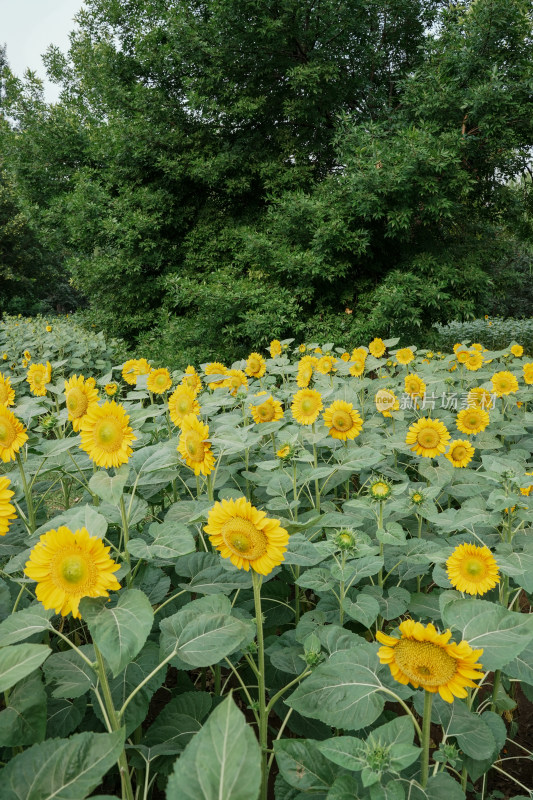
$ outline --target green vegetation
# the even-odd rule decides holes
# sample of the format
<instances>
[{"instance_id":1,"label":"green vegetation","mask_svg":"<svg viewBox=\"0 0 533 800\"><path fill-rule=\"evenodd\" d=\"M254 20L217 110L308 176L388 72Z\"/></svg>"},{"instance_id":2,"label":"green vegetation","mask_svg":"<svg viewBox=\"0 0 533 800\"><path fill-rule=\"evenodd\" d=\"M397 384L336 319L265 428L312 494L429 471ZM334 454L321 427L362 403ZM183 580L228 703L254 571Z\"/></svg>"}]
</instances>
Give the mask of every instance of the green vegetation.
<instances>
[{"instance_id":1,"label":"green vegetation","mask_svg":"<svg viewBox=\"0 0 533 800\"><path fill-rule=\"evenodd\" d=\"M187 2L183 0L88 0L79 14L68 55L51 48L45 58L50 76L63 86L59 104L45 104L37 79L15 80L3 59L1 87L0 164L13 199L12 217L19 207L41 255L67 288L81 293L89 323L140 344L146 354L163 361L231 360L267 343L272 336L336 340L400 334L410 341L425 341L433 323L508 312L531 317L531 252L531 182L528 172L533 133L530 99L533 64L532 15L528 0L462 2L451 5L431 0L325 2L234 0ZM48 282L23 282L15 293L29 303L49 297ZM8 240L7 264L20 262L28 232L21 228L17 241ZM17 311L11 287L0 303Z\"/></svg>"}]
</instances>

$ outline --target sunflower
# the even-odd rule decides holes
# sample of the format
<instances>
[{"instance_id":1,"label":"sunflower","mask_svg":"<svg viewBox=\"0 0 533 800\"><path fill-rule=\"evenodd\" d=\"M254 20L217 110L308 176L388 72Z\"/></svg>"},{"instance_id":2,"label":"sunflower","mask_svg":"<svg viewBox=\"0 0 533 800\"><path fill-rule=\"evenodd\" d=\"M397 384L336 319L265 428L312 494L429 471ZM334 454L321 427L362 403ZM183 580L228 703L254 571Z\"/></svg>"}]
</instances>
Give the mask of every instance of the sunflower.
<instances>
[{"instance_id":1,"label":"sunflower","mask_svg":"<svg viewBox=\"0 0 533 800\"><path fill-rule=\"evenodd\" d=\"M186 369L185 374L181 380L181 384L187 386L197 393L202 390L202 384L199 376L193 366L189 365Z\"/></svg>"},{"instance_id":2,"label":"sunflower","mask_svg":"<svg viewBox=\"0 0 533 800\"><path fill-rule=\"evenodd\" d=\"M473 407L480 408L483 410L490 410L493 406L493 398L490 392L482 387L474 387L468 392L467 399L467 403L469 408Z\"/></svg>"},{"instance_id":3,"label":"sunflower","mask_svg":"<svg viewBox=\"0 0 533 800\"><path fill-rule=\"evenodd\" d=\"M0 403L0 457L4 463L16 459L16 454L28 439L26 429L13 413L8 407Z\"/></svg>"},{"instance_id":4,"label":"sunflower","mask_svg":"<svg viewBox=\"0 0 533 800\"><path fill-rule=\"evenodd\" d=\"M352 350L351 357L352 360L356 360L360 358L366 359L368 353L365 347L357 347Z\"/></svg>"},{"instance_id":5,"label":"sunflower","mask_svg":"<svg viewBox=\"0 0 533 800\"><path fill-rule=\"evenodd\" d=\"M9 478L5 477L0 477L0 535L4 536L8 531L9 526L12 520L16 518L15 507L9 502L15 493L9 489L11 483Z\"/></svg>"},{"instance_id":6,"label":"sunflower","mask_svg":"<svg viewBox=\"0 0 533 800\"><path fill-rule=\"evenodd\" d=\"M110 548L105 546L99 537L91 536L84 527L73 532L66 526L62 526L57 529L50 530L41 536L39 541L31 551L30 557L25 566L25 574L31 579L37 581L36 596L46 609L52 609L63 616L67 616L71 611L74 618L80 618L78 607L82 597L109 597L109 590L117 590L121 588L114 574L121 567L108 556Z\"/></svg>"},{"instance_id":7,"label":"sunflower","mask_svg":"<svg viewBox=\"0 0 533 800\"><path fill-rule=\"evenodd\" d=\"M514 393L518 391L518 382L515 376L510 371L501 371L494 374L491 379L493 391L493 393L500 397Z\"/></svg>"},{"instance_id":8,"label":"sunflower","mask_svg":"<svg viewBox=\"0 0 533 800\"><path fill-rule=\"evenodd\" d=\"M102 405L94 404L89 407L80 425L81 441L80 448L86 452L97 466L105 468L117 467L127 462L132 452L131 443L137 439L128 423L129 416L123 407L113 400L106 402Z\"/></svg>"},{"instance_id":9,"label":"sunflower","mask_svg":"<svg viewBox=\"0 0 533 800\"><path fill-rule=\"evenodd\" d=\"M114 382L105 384L104 389L107 395L107 396L112 397L116 394L118 390L118 386L117 383Z\"/></svg>"},{"instance_id":10,"label":"sunflower","mask_svg":"<svg viewBox=\"0 0 533 800\"><path fill-rule=\"evenodd\" d=\"M148 361L144 357L136 360L136 376L149 375L152 369L152 368Z\"/></svg>"},{"instance_id":11,"label":"sunflower","mask_svg":"<svg viewBox=\"0 0 533 800\"><path fill-rule=\"evenodd\" d=\"M224 500L216 503L209 513L207 523L204 529L209 536L212 545L220 551L222 557L227 558L238 568L248 571L250 567L261 575L268 575L274 567L282 563L289 540L289 532L280 526L280 521L276 519L269 519L264 511L259 510L243 497L235 500Z\"/></svg>"},{"instance_id":12,"label":"sunflower","mask_svg":"<svg viewBox=\"0 0 533 800\"><path fill-rule=\"evenodd\" d=\"M332 356L328 355L323 355L318 361L316 368L317 372L324 374L329 374L333 369L334 371L334 366L337 361L337 359Z\"/></svg>"},{"instance_id":13,"label":"sunflower","mask_svg":"<svg viewBox=\"0 0 533 800\"><path fill-rule=\"evenodd\" d=\"M26 349L23 353L23 356L26 361L30 361L31 359L31 355L29 351L27 350Z\"/></svg>"},{"instance_id":14,"label":"sunflower","mask_svg":"<svg viewBox=\"0 0 533 800\"><path fill-rule=\"evenodd\" d=\"M412 493L410 498L412 503L416 505L422 505L425 501L425 497L422 492L416 491Z\"/></svg>"},{"instance_id":15,"label":"sunflower","mask_svg":"<svg viewBox=\"0 0 533 800\"><path fill-rule=\"evenodd\" d=\"M415 358L414 353L411 348L404 348L396 351L395 356L396 359L399 364L406 365L410 363Z\"/></svg>"},{"instance_id":16,"label":"sunflower","mask_svg":"<svg viewBox=\"0 0 533 800\"><path fill-rule=\"evenodd\" d=\"M527 385L533 384L533 362L530 362L523 365L524 380Z\"/></svg>"},{"instance_id":17,"label":"sunflower","mask_svg":"<svg viewBox=\"0 0 533 800\"><path fill-rule=\"evenodd\" d=\"M446 569L449 580L458 591L472 595L483 595L499 583L500 578L497 564L490 550L485 546L481 547L473 544L464 543L456 547L452 554L446 561Z\"/></svg>"},{"instance_id":18,"label":"sunflower","mask_svg":"<svg viewBox=\"0 0 533 800\"><path fill-rule=\"evenodd\" d=\"M362 354L358 353L355 356L353 352L350 361L349 373L351 376L358 377L362 375L365 369L366 359L366 353Z\"/></svg>"},{"instance_id":19,"label":"sunflower","mask_svg":"<svg viewBox=\"0 0 533 800\"><path fill-rule=\"evenodd\" d=\"M15 397L15 393L11 385L9 377L5 377L0 373L0 405L9 406L14 405Z\"/></svg>"},{"instance_id":20,"label":"sunflower","mask_svg":"<svg viewBox=\"0 0 533 800\"><path fill-rule=\"evenodd\" d=\"M420 456L427 457L434 457L445 452L450 436L446 427L439 419L423 418L410 426L406 438L406 443L412 445L411 450Z\"/></svg>"},{"instance_id":21,"label":"sunflower","mask_svg":"<svg viewBox=\"0 0 533 800\"><path fill-rule=\"evenodd\" d=\"M455 343L453 346L453 351L456 355L459 349L464 349L464 345L461 343Z\"/></svg>"},{"instance_id":22,"label":"sunflower","mask_svg":"<svg viewBox=\"0 0 533 800\"><path fill-rule=\"evenodd\" d=\"M298 370L296 383L299 388L307 388L313 375L315 369L318 362L318 359L313 356L303 356L298 363Z\"/></svg>"},{"instance_id":23,"label":"sunflower","mask_svg":"<svg viewBox=\"0 0 533 800\"><path fill-rule=\"evenodd\" d=\"M392 489L391 485L385 478L380 478L372 482L369 487L369 492L373 499L380 501L384 501L391 495Z\"/></svg>"},{"instance_id":24,"label":"sunflower","mask_svg":"<svg viewBox=\"0 0 533 800\"><path fill-rule=\"evenodd\" d=\"M253 352L247 357L245 371L248 376L257 378L261 378L266 372L266 361L261 355L255 352ZM305 350L305 344L304 347L304 352Z\"/></svg>"},{"instance_id":25,"label":"sunflower","mask_svg":"<svg viewBox=\"0 0 533 800\"><path fill-rule=\"evenodd\" d=\"M346 351L342 353L340 358L341 358L342 361L347 362L350 360L350 353Z\"/></svg>"},{"instance_id":26,"label":"sunflower","mask_svg":"<svg viewBox=\"0 0 533 800\"><path fill-rule=\"evenodd\" d=\"M465 365L470 355L468 349L460 349L456 351L456 358L458 362Z\"/></svg>"},{"instance_id":27,"label":"sunflower","mask_svg":"<svg viewBox=\"0 0 533 800\"><path fill-rule=\"evenodd\" d=\"M147 378L147 389L154 394L162 394L168 391L172 385L172 379L167 368L160 368L156 369L152 369Z\"/></svg>"},{"instance_id":28,"label":"sunflower","mask_svg":"<svg viewBox=\"0 0 533 800\"><path fill-rule=\"evenodd\" d=\"M168 404L170 417L174 425L179 427L186 416L191 415L196 415L200 413L200 406L196 398L197 396L195 391L186 385L180 384L174 391L168 399Z\"/></svg>"},{"instance_id":29,"label":"sunflower","mask_svg":"<svg viewBox=\"0 0 533 800\"><path fill-rule=\"evenodd\" d=\"M533 483L526 488L520 488L520 490L521 494L525 496L529 496L531 493L533 489ZM529 476L533 476L533 472L525 472L526 476L531 477Z\"/></svg>"},{"instance_id":30,"label":"sunflower","mask_svg":"<svg viewBox=\"0 0 533 800\"><path fill-rule=\"evenodd\" d=\"M324 423L329 429L328 433L332 438L344 441L354 439L360 434L363 425L363 421L358 411L354 409L352 404L342 400L335 400L324 412L323 417Z\"/></svg>"},{"instance_id":31,"label":"sunflower","mask_svg":"<svg viewBox=\"0 0 533 800\"><path fill-rule=\"evenodd\" d=\"M379 389L375 396L375 404L378 411L381 412L384 417L391 417L391 411L399 411L399 400L393 391L384 389Z\"/></svg>"},{"instance_id":32,"label":"sunflower","mask_svg":"<svg viewBox=\"0 0 533 800\"><path fill-rule=\"evenodd\" d=\"M228 377L224 381L222 385L230 390L230 393L235 397L241 388L247 392L248 386L248 382L245 374L242 370L230 369L226 373Z\"/></svg>"},{"instance_id":33,"label":"sunflower","mask_svg":"<svg viewBox=\"0 0 533 800\"><path fill-rule=\"evenodd\" d=\"M283 411L282 404L277 400L270 396L265 401L258 405L250 404L249 408L253 419L256 424L274 421L277 421L283 418ZM267 392L260 392L254 396L257 397L266 396Z\"/></svg>"},{"instance_id":34,"label":"sunflower","mask_svg":"<svg viewBox=\"0 0 533 800\"><path fill-rule=\"evenodd\" d=\"M457 697L462 698L467 697L466 687L476 687L475 681L483 677L482 665L476 661L481 656L483 649L473 650L465 639L458 644L449 641L452 635L450 629L440 635L431 622L426 626L412 620L404 620L399 626L401 638L393 637L378 631L376 637L383 646L377 652L381 663L388 664L393 678L402 684L410 683L416 688L421 687L432 694L438 692L442 699L450 703Z\"/></svg>"},{"instance_id":35,"label":"sunflower","mask_svg":"<svg viewBox=\"0 0 533 800\"><path fill-rule=\"evenodd\" d=\"M122 376L125 381L130 385L135 385L137 378L137 359L132 359L127 361L123 364L122 371Z\"/></svg>"},{"instance_id":36,"label":"sunflower","mask_svg":"<svg viewBox=\"0 0 533 800\"><path fill-rule=\"evenodd\" d=\"M515 344L517 345L513 345L510 349L512 354L516 357L520 357L523 355L524 349L521 345Z\"/></svg>"},{"instance_id":37,"label":"sunflower","mask_svg":"<svg viewBox=\"0 0 533 800\"><path fill-rule=\"evenodd\" d=\"M29 384L32 393L37 396L46 396L46 384L50 383L51 377L51 366L49 362L46 364L33 364L29 367L26 379Z\"/></svg>"},{"instance_id":38,"label":"sunflower","mask_svg":"<svg viewBox=\"0 0 533 800\"><path fill-rule=\"evenodd\" d=\"M420 398L426 393L426 384L420 377L413 373L411 373L405 377L404 383L405 391L412 398Z\"/></svg>"},{"instance_id":39,"label":"sunflower","mask_svg":"<svg viewBox=\"0 0 533 800\"><path fill-rule=\"evenodd\" d=\"M482 367L484 362L483 356L480 352L473 350L475 351L470 351L466 360L464 363L465 367L470 371L476 371Z\"/></svg>"},{"instance_id":40,"label":"sunflower","mask_svg":"<svg viewBox=\"0 0 533 800\"><path fill-rule=\"evenodd\" d=\"M448 451L446 454L446 458L457 468L462 468L467 466L471 461L475 451L475 449L468 440L462 440L458 439L450 442Z\"/></svg>"},{"instance_id":41,"label":"sunflower","mask_svg":"<svg viewBox=\"0 0 533 800\"><path fill-rule=\"evenodd\" d=\"M191 413L181 421L181 428L182 430L177 450L184 460L187 465L194 471L195 475L203 474L207 476L214 469L215 459L211 451L211 446L208 440L209 434L209 430L208 425L204 424Z\"/></svg>"},{"instance_id":42,"label":"sunflower","mask_svg":"<svg viewBox=\"0 0 533 800\"><path fill-rule=\"evenodd\" d=\"M459 431L468 435L474 435L485 430L489 423L490 419L488 412L480 408L475 407L461 410L457 415L456 420L456 425Z\"/></svg>"},{"instance_id":43,"label":"sunflower","mask_svg":"<svg viewBox=\"0 0 533 800\"><path fill-rule=\"evenodd\" d=\"M282 346L279 340L274 339L271 342L269 347L271 358L274 358L282 353Z\"/></svg>"},{"instance_id":44,"label":"sunflower","mask_svg":"<svg viewBox=\"0 0 533 800\"><path fill-rule=\"evenodd\" d=\"M282 445L282 447L276 451L277 457L283 460L290 458L293 454L293 449L291 445L287 443L287 444Z\"/></svg>"},{"instance_id":45,"label":"sunflower","mask_svg":"<svg viewBox=\"0 0 533 800\"><path fill-rule=\"evenodd\" d=\"M301 354L302 353L306 352L306 348L307 349L305 344L300 344L298 348L298 350Z\"/></svg>"},{"instance_id":46,"label":"sunflower","mask_svg":"<svg viewBox=\"0 0 533 800\"><path fill-rule=\"evenodd\" d=\"M226 375L228 371L226 367L222 363L218 362L211 362L206 365L205 370L205 375ZM219 388L225 385L224 383L224 379L210 382L208 384L209 389Z\"/></svg>"},{"instance_id":47,"label":"sunflower","mask_svg":"<svg viewBox=\"0 0 533 800\"><path fill-rule=\"evenodd\" d=\"M99 399L98 392L94 387L94 380L89 378L86 382L83 375L78 376L74 375L69 380L64 382L64 391L66 399L66 405L68 413L68 418L72 425L74 431L78 433L82 421L90 406L97 403Z\"/></svg>"},{"instance_id":48,"label":"sunflower","mask_svg":"<svg viewBox=\"0 0 533 800\"><path fill-rule=\"evenodd\" d=\"M376 336L369 345L368 349L371 355L376 358L381 358L385 353L386 347L382 339Z\"/></svg>"},{"instance_id":49,"label":"sunflower","mask_svg":"<svg viewBox=\"0 0 533 800\"><path fill-rule=\"evenodd\" d=\"M52 326L48 325L46 327L46 332L52 332Z\"/></svg>"},{"instance_id":50,"label":"sunflower","mask_svg":"<svg viewBox=\"0 0 533 800\"><path fill-rule=\"evenodd\" d=\"M305 425L310 425L314 423L318 417L320 412L323 408L322 398L319 392L311 389L302 389L294 394L291 409L293 416L298 423Z\"/></svg>"}]
</instances>

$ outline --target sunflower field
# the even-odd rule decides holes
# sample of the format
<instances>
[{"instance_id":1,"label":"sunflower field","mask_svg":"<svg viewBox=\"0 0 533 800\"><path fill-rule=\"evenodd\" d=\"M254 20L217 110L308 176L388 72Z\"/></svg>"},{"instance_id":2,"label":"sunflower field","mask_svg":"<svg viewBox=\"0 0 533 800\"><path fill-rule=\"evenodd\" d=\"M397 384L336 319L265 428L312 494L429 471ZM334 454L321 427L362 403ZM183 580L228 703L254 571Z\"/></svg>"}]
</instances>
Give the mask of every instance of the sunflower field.
<instances>
[{"instance_id":1,"label":"sunflower field","mask_svg":"<svg viewBox=\"0 0 533 800\"><path fill-rule=\"evenodd\" d=\"M114 364L103 351L72 354L58 339L57 328L42 321L14 336L0 331L0 746L1 800L200 800L447 800L532 797L530 724L533 696L533 354L516 341L497 351L466 340L445 353L398 346L398 339L378 340L347 350L328 344L277 341L231 366L214 362L172 372L141 357Z\"/></svg>"}]
</instances>

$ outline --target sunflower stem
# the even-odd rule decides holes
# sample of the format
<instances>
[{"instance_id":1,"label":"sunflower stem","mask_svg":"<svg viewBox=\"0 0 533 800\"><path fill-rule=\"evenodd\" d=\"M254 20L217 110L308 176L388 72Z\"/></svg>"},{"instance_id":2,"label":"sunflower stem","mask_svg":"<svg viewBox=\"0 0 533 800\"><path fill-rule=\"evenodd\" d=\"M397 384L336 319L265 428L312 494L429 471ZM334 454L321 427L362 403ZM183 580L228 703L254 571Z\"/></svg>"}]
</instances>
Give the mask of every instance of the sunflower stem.
<instances>
[{"instance_id":1,"label":"sunflower stem","mask_svg":"<svg viewBox=\"0 0 533 800\"><path fill-rule=\"evenodd\" d=\"M267 751L268 713L266 705L265 674L264 642L263 631L263 621L261 603L261 591L262 577L254 571L252 573L258 648L257 658L258 674L257 673L258 685L259 725L259 741L261 749L262 778L260 800L267 800L268 778Z\"/></svg>"},{"instance_id":2,"label":"sunflower stem","mask_svg":"<svg viewBox=\"0 0 533 800\"><path fill-rule=\"evenodd\" d=\"M104 698L104 702L111 727L113 731L120 730L121 725L114 706L110 689L106 674L104 661L101 653L95 642L93 642L97 662L96 669L101 686ZM134 797L126 754L123 749L118 760L119 770L121 778L122 796L122 800L134 800Z\"/></svg>"},{"instance_id":3,"label":"sunflower stem","mask_svg":"<svg viewBox=\"0 0 533 800\"><path fill-rule=\"evenodd\" d=\"M421 770L421 779L420 781L422 788L426 787L428 779L429 763L430 732L431 720L431 715L433 696L431 692L425 691L424 702L422 737Z\"/></svg>"},{"instance_id":4,"label":"sunflower stem","mask_svg":"<svg viewBox=\"0 0 533 800\"><path fill-rule=\"evenodd\" d=\"M32 494L29 486L26 477L20 453L16 452L16 458L20 474L26 501L28 518L27 525L28 531L30 535L33 534L36 528L35 513Z\"/></svg>"},{"instance_id":5,"label":"sunflower stem","mask_svg":"<svg viewBox=\"0 0 533 800\"><path fill-rule=\"evenodd\" d=\"M129 589L131 582L131 568L130 555L128 550L129 538L129 529L123 494L120 500L120 510L121 514L123 538L122 542L124 550L124 555L128 568L128 572L126 577L126 581Z\"/></svg>"},{"instance_id":6,"label":"sunflower stem","mask_svg":"<svg viewBox=\"0 0 533 800\"><path fill-rule=\"evenodd\" d=\"M210 502L214 502L214 489L212 477L212 476L210 472L207 476L207 487L208 499Z\"/></svg>"},{"instance_id":7,"label":"sunflower stem","mask_svg":"<svg viewBox=\"0 0 533 800\"><path fill-rule=\"evenodd\" d=\"M494 673L493 687L492 694L492 700L490 710L494 712L497 706L497 698L501 682L501 670L496 670Z\"/></svg>"},{"instance_id":8,"label":"sunflower stem","mask_svg":"<svg viewBox=\"0 0 533 800\"><path fill-rule=\"evenodd\" d=\"M315 477L315 506L317 513L320 513L320 494L319 479ZM317 442L313 441L313 445L314 467L316 471L318 464L318 459L316 443ZM313 421L312 427L313 435L315 435L316 431L316 427Z\"/></svg>"}]
</instances>

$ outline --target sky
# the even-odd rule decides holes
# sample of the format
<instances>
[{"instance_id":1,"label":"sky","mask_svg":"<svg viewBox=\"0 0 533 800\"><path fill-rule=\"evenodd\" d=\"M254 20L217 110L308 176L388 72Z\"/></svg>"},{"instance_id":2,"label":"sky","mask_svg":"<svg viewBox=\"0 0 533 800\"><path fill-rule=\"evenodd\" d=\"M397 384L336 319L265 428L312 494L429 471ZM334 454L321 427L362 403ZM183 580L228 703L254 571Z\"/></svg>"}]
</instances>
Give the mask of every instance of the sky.
<instances>
[{"instance_id":1,"label":"sky","mask_svg":"<svg viewBox=\"0 0 533 800\"><path fill-rule=\"evenodd\" d=\"M13 72L21 78L26 68L33 69L44 82L45 101L52 102L58 99L60 87L46 80L46 73L41 56L50 44L56 45L63 51L69 50L69 34L75 27L73 17L83 5L83 0L0 0L0 44L6 44L8 61Z\"/></svg>"}]
</instances>

